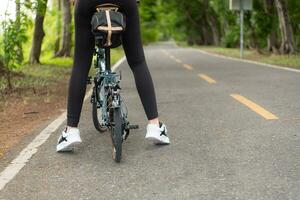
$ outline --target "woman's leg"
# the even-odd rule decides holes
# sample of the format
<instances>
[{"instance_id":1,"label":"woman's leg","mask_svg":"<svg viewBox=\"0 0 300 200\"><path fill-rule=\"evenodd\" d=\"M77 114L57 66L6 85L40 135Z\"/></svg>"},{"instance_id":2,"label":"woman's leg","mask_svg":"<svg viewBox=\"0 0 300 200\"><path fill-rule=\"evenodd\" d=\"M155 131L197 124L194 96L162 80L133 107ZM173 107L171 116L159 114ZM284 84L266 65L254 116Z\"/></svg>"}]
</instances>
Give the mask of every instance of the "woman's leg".
<instances>
[{"instance_id":1,"label":"woman's leg","mask_svg":"<svg viewBox=\"0 0 300 200\"><path fill-rule=\"evenodd\" d=\"M67 118L67 125L73 127L77 127L79 122L83 101L86 90L86 84L87 78L90 68L93 54L94 44L94 38L91 32L91 18L93 13L92 10L92 6L90 2L85 0L77 0L75 7L75 45L74 62L71 76L70 81L68 95Z\"/></svg>"},{"instance_id":2,"label":"woman's leg","mask_svg":"<svg viewBox=\"0 0 300 200\"><path fill-rule=\"evenodd\" d=\"M127 60L134 75L136 86L142 103L148 119L149 123L153 123L158 124L158 114L156 101L156 97L153 83L152 78L147 65L145 58L144 51L142 45L140 29L139 15L136 0L121 0L121 4L123 11L126 16L126 21L127 23L126 30L123 35L123 45L127 59Z\"/></svg>"},{"instance_id":3,"label":"woman's leg","mask_svg":"<svg viewBox=\"0 0 300 200\"><path fill-rule=\"evenodd\" d=\"M90 22L96 5L99 3L109 2L119 4L126 16L127 23L127 27L123 37L123 45L127 59L134 76L138 92L149 122L152 123L158 124L158 115L154 87L150 72L146 63L143 49L141 39L139 19L139 15L136 0L108 0L102 1L92 0L88 1L82 0L77 0L75 7L75 43L74 64L70 81L68 100L67 125L73 127L77 127L79 122L83 101L86 89L86 81L91 64L93 54L94 42L94 38L91 32L91 27Z\"/></svg>"}]
</instances>

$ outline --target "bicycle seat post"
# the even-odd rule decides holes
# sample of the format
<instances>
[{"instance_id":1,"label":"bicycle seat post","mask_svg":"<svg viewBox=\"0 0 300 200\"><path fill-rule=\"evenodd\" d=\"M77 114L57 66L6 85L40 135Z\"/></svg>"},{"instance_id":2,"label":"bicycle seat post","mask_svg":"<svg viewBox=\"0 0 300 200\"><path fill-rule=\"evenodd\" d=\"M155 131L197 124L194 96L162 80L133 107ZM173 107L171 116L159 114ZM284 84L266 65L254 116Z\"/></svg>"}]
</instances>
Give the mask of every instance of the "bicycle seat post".
<instances>
[{"instance_id":1,"label":"bicycle seat post","mask_svg":"<svg viewBox=\"0 0 300 200\"><path fill-rule=\"evenodd\" d=\"M111 58L110 52L110 48L105 48L105 67L107 71L111 71L111 61L110 56Z\"/></svg>"}]
</instances>

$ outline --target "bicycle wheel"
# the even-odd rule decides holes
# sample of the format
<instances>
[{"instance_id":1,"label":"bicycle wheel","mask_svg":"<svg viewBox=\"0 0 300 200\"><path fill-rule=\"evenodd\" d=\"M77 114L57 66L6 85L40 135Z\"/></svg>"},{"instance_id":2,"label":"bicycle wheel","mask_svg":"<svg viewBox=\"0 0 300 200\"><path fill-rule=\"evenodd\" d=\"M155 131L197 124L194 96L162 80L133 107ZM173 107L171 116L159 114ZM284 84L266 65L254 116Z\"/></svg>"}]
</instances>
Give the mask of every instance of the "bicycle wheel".
<instances>
[{"instance_id":1,"label":"bicycle wheel","mask_svg":"<svg viewBox=\"0 0 300 200\"><path fill-rule=\"evenodd\" d=\"M121 112L120 108L114 108L113 113L113 123L111 133L112 142L113 146L113 159L117 162L119 163L121 161L122 151L122 140L123 142L122 134L123 130L122 129L122 119Z\"/></svg>"},{"instance_id":2,"label":"bicycle wheel","mask_svg":"<svg viewBox=\"0 0 300 200\"><path fill-rule=\"evenodd\" d=\"M97 107L96 97L95 99L92 106L92 117L94 126L96 129L97 130L101 133L105 132L106 130L107 132L107 126L103 125L100 125L104 123L100 123L100 120L102 120L102 109ZM95 93L94 91L94 95L96 95Z\"/></svg>"}]
</instances>

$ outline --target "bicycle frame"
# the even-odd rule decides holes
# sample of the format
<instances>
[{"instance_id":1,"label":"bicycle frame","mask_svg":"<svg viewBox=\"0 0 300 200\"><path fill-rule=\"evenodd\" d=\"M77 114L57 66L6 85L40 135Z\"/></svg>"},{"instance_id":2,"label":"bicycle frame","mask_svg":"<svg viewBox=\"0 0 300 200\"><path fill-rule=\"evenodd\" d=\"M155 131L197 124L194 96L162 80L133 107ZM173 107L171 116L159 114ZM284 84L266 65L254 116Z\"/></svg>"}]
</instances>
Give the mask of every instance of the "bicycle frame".
<instances>
[{"instance_id":1,"label":"bicycle frame","mask_svg":"<svg viewBox=\"0 0 300 200\"><path fill-rule=\"evenodd\" d=\"M115 72L111 72L110 61L110 49L102 49L96 46L95 51L96 58L94 61L94 66L96 69L96 75L94 78L94 93L95 95L93 100L96 101L98 108L101 108L102 112L102 118L106 127L111 125L109 113L109 109L121 107L120 89L119 85L120 81L120 75Z\"/></svg>"}]
</instances>

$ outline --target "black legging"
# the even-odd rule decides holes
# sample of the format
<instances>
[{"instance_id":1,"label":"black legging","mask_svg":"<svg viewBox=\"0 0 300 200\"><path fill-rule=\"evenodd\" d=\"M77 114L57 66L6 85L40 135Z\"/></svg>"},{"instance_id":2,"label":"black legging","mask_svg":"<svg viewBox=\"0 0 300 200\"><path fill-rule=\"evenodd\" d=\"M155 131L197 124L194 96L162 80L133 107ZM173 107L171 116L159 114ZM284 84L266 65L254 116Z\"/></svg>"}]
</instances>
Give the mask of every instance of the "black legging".
<instances>
[{"instance_id":1,"label":"black legging","mask_svg":"<svg viewBox=\"0 0 300 200\"><path fill-rule=\"evenodd\" d=\"M140 35L139 15L136 0L76 0L75 7L75 45L74 64L71 77L68 96L67 123L68 126L77 127L79 122L83 101L86 90L86 81L91 65L94 47L94 37L91 31L91 19L97 5L103 3L112 3L120 6L122 11L126 17L126 21L127 25L126 30L123 35L123 45L128 63L134 75L136 86L145 111L148 119L149 120L159 117L158 116L155 93L152 79L146 63Z\"/></svg>"}]
</instances>

